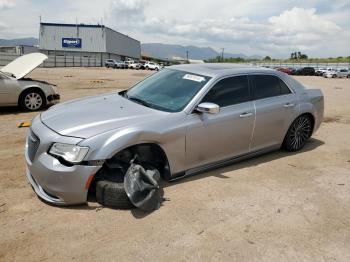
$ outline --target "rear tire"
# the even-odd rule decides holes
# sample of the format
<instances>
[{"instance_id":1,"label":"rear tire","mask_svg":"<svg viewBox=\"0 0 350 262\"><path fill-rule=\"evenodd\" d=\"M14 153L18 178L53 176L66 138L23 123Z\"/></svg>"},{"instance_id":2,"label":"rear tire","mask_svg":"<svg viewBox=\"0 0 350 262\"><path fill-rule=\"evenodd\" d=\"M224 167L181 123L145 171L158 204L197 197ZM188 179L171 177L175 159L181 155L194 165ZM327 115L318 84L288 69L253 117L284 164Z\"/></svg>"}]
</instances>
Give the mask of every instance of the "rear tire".
<instances>
[{"instance_id":1,"label":"rear tire","mask_svg":"<svg viewBox=\"0 0 350 262\"><path fill-rule=\"evenodd\" d=\"M305 145L308 139L311 137L312 133L312 125L313 127L312 119L307 115L302 115L293 121L293 122L288 130L288 131L283 142L282 147L288 151L293 152L301 150Z\"/></svg>"}]
</instances>

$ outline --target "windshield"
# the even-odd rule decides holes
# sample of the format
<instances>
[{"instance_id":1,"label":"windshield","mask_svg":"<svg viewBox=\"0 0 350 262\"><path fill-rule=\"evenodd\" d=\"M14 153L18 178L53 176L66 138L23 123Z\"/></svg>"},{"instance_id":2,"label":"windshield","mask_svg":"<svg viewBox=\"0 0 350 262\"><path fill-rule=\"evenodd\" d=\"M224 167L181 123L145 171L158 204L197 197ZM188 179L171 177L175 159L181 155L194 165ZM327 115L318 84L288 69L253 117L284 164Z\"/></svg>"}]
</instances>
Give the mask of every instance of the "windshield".
<instances>
[{"instance_id":1,"label":"windshield","mask_svg":"<svg viewBox=\"0 0 350 262\"><path fill-rule=\"evenodd\" d=\"M186 106L197 93L210 79L210 77L190 73L182 71L166 69L154 74L137 84L126 92L124 97L149 107L170 112L179 112Z\"/></svg>"}]
</instances>

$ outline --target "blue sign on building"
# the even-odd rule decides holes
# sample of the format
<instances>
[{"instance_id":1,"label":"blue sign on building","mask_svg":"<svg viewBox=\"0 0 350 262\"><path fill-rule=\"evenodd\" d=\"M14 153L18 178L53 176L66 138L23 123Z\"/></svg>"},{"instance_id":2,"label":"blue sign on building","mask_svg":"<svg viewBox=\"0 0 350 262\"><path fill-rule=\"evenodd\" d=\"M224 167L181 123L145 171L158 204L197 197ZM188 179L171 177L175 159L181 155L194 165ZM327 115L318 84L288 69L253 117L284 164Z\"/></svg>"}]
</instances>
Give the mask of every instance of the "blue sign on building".
<instances>
[{"instance_id":1,"label":"blue sign on building","mask_svg":"<svg viewBox=\"0 0 350 262\"><path fill-rule=\"evenodd\" d=\"M62 47L69 48L81 48L82 46L82 39L80 38L62 38Z\"/></svg>"}]
</instances>

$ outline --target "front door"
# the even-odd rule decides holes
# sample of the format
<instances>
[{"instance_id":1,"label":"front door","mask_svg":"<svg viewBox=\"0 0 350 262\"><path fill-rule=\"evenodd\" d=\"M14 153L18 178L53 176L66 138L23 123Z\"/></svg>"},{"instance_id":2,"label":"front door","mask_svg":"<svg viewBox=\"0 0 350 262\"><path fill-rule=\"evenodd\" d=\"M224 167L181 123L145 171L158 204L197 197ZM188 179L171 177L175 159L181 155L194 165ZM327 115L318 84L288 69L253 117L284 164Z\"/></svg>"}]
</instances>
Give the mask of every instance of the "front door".
<instances>
[{"instance_id":1,"label":"front door","mask_svg":"<svg viewBox=\"0 0 350 262\"><path fill-rule=\"evenodd\" d=\"M188 116L188 127L186 137L186 156L187 170L193 168L197 167L247 153L250 145L255 116L253 103L250 98L250 90L247 76L236 76L222 79L215 84L209 91L201 101L214 103L220 106L220 111L218 114L198 113L194 112Z\"/></svg>"}]
</instances>

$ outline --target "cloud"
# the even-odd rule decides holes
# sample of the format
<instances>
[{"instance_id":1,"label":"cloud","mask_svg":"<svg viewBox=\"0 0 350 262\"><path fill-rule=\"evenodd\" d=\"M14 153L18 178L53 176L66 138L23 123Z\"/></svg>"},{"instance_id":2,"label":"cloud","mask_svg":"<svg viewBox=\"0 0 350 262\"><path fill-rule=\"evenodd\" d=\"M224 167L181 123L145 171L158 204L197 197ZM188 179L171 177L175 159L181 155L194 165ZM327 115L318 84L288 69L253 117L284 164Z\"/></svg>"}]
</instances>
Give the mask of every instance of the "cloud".
<instances>
[{"instance_id":1,"label":"cloud","mask_svg":"<svg viewBox=\"0 0 350 262\"><path fill-rule=\"evenodd\" d=\"M15 1L13 0L0 0L0 10L3 10L11 8L15 6Z\"/></svg>"},{"instance_id":2,"label":"cloud","mask_svg":"<svg viewBox=\"0 0 350 262\"><path fill-rule=\"evenodd\" d=\"M145 1L137 1L115 0L110 15L116 19L110 22L116 23L120 29L132 31L136 33L142 32L142 35L151 35L155 39L160 38L162 39L179 40L179 43L188 44L196 44L200 43L213 46L218 48L221 46L234 52L248 52L251 54L271 54L277 56L286 56L293 51L309 51L317 53L318 50L322 50L342 33L344 41L350 39L349 34L343 33L341 28L334 22L326 19L316 14L316 8L307 9L295 7L261 21L256 21L252 20L247 17L235 17L224 19L217 18L215 19L176 19L145 16ZM124 20L120 21L118 18L123 16ZM132 17L128 17L130 13L134 13Z\"/></svg>"},{"instance_id":3,"label":"cloud","mask_svg":"<svg viewBox=\"0 0 350 262\"><path fill-rule=\"evenodd\" d=\"M136 22L140 20L142 21L145 18L144 11L146 5L146 1L144 0L116 0L111 2L111 12L110 14L112 19L119 22L120 23L132 23Z\"/></svg>"},{"instance_id":4,"label":"cloud","mask_svg":"<svg viewBox=\"0 0 350 262\"><path fill-rule=\"evenodd\" d=\"M9 27L7 25L0 21L0 30L6 29Z\"/></svg>"},{"instance_id":5,"label":"cloud","mask_svg":"<svg viewBox=\"0 0 350 262\"><path fill-rule=\"evenodd\" d=\"M316 15L316 9L312 8L313 9L304 9L295 7L290 10L287 10L278 16L273 16L268 19L269 23L271 23L273 27L281 32L293 34L291 33L300 33L307 32L305 33L314 32L321 33L332 31L339 31L340 27L333 22L325 20L321 17Z\"/></svg>"},{"instance_id":6,"label":"cloud","mask_svg":"<svg viewBox=\"0 0 350 262\"><path fill-rule=\"evenodd\" d=\"M158 42L187 45L210 46L218 50L223 46L227 52L266 55L277 57L286 57L293 51L301 51L313 56L349 56L350 28L349 15L350 11L349 0L308 0L281 1L269 0L260 0L238 1L234 3L230 0L179 0L175 1L153 0L107 0L103 1L83 0L66 0L56 1L34 0L0 0L0 21L5 22L0 29L0 36L10 38L29 36L38 36L38 16L42 16L43 21L53 22L73 23L77 20L82 23L103 23L112 28L135 38L143 42ZM11 25L11 28L4 29L5 25Z\"/></svg>"}]
</instances>

